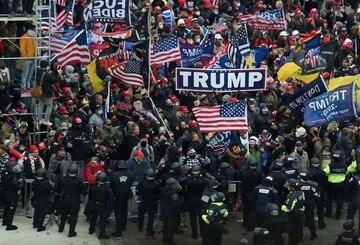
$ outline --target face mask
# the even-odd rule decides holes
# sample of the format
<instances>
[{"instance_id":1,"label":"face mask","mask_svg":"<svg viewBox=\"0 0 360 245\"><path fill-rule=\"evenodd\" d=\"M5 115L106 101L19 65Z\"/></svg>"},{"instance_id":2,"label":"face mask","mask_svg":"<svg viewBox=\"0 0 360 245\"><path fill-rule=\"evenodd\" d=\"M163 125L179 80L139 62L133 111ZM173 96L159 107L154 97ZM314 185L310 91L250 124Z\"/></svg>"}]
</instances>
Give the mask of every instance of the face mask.
<instances>
[{"instance_id":1,"label":"face mask","mask_svg":"<svg viewBox=\"0 0 360 245\"><path fill-rule=\"evenodd\" d=\"M145 142L141 142L140 144L142 148L143 146L143 148L146 147L147 143L146 140Z\"/></svg>"},{"instance_id":2,"label":"face mask","mask_svg":"<svg viewBox=\"0 0 360 245\"><path fill-rule=\"evenodd\" d=\"M214 12L216 15L220 12L217 11L214 11Z\"/></svg>"},{"instance_id":3,"label":"face mask","mask_svg":"<svg viewBox=\"0 0 360 245\"><path fill-rule=\"evenodd\" d=\"M19 149L20 151L24 151L25 149L25 147L24 146L20 146Z\"/></svg>"},{"instance_id":4,"label":"face mask","mask_svg":"<svg viewBox=\"0 0 360 245\"><path fill-rule=\"evenodd\" d=\"M195 14L195 15L200 16L200 11L196 11Z\"/></svg>"},{"instance_id":5,"label":"face mask","mask_svg":"<svg viewBox=\"0 0 360 245\"><path fill-rule=\"evenodd\" d=\"M159 24L159 29L163 29L163 24Z\"/></svg>"},{"instance_id":6,"label":"face mask","mask_svg":"<svg viewBox=\"0 0 360 245\"><path fill-rule=\"evenodd\" d=\"M103 114L103 110L98 110L97 113L98 115L102 115Z\"/></svg>"}]
</instances>

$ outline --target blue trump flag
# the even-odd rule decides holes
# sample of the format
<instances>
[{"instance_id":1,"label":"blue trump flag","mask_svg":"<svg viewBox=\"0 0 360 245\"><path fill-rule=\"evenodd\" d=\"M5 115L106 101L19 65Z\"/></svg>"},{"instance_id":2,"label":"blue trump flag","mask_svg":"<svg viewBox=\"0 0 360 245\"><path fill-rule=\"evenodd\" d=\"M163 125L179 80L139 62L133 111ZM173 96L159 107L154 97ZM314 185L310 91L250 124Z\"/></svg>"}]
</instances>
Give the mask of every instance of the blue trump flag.
<instances>
[{"instance_id":1,"label":"blue trump flag","mask_svg":"<svg viewBox=\"0 0 360 245\"><path fill-rule=\"evenodd\" d=\"M305 42L304 41L305 49L307 49L314 48L320 46L321 39L321 35L319 34L317 35Z\"/></svg>"},{"instance_id":2,"label":"blue trump flag","mask_svg":"<svg viewBox=\"0 0 360 245\"><path fill-rule=\"evenodd\" d=\"M296 91L296 93L291 97L290 97L286 103L290 110L291 110L297 115L301 117L303 115L304 111L304 102L305 102L328 91L325 83L321 76L320 76L314 80L308 84L307 84L300 89Z\"/></svg>"},{"instance_id":3,"label":"blue trump flag","mask_svg":"<svg viewBox=\"0 0 360 245\"><path fill-rule=\"evenodd\" d=\"M189 67L193 67L194 63L204 61L210 60L213 57L214 43L210 38L206 38L203 42L198 45L191 45L187 44L181 46L182 66L187 68Z\"/></svg>"},{"instance_id":4,"label":"blue trump flag","mask_svg":"<svg viewBox=\"0 0 360 245\"><path fill-rule=\"evenodd\" d=\"M218 152L220 156L221 155L224 154L227 149L231 143L237 141L235 133L231 131L227 131L225 132L221 132L215 133L209 141L207 145L206 145L208 149L212 152Z\"/></svg>"},{"instance_id":5,"label":"blue trump flag","mask_svg":"<svg viewBox=\"0 0 360 245\"><path fill-rule=\"evenodd\" d=\"M307 126L311 127L314 126L321 126L337 120L345 120L352 119L356 114L353 97L354 83L346 86L340 87L330 92L325 93L310 100L304 103L305 105L304 119Z\"/></svg>"},{"instance_id":6,"label":"blue trump flag","mask_svg":"<svg viewBox=\"0 0 360 245\"><path fill-rule=\"evenodd\" d=\"M258 49L251 50L251 54L253 58L253 64L256 68L260 67L261 61L265 59L268 54L269 50L268 48L256 48Z\"/></svg>"}]
</instances>

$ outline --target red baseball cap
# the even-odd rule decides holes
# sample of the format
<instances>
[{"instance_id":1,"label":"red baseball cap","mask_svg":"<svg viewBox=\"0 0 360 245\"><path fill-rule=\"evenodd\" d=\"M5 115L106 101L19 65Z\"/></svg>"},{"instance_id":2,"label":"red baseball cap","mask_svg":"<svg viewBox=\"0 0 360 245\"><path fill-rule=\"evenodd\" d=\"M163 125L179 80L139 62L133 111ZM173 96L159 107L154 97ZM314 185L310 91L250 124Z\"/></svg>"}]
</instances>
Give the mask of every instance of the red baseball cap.
<instances>
[{"instance_id":1,"label":"red baseball cap","mask_svg":"<svg viewBox=\"0 0 360 245\"><path fill-rule=\"evenodd\" d=\"M189 111L187 107L188 106L180 106L179 109L180 112L189 112Z\"/></svg>"},{"instance_id":2,"label":"red baseball cap","mask_svg":"<svg viewBox=\"0 0 360 245\"><path fill-rule=\"evenodd\" d=\"M135 158L136 157L140 157L143 158L144 157L144 153L140 150L136 150L134 153Z\"/></svg>"}]
</instances>

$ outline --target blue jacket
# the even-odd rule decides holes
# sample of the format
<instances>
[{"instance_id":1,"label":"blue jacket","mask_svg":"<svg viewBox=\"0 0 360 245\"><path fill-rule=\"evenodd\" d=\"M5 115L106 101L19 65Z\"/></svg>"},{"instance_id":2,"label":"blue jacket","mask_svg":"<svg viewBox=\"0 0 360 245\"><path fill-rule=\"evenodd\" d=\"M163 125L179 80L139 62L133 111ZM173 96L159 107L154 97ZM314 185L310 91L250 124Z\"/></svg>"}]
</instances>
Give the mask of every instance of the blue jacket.
<instances>
[{"instance_id":1,"label":"blue jacket","mask_svg":"<svg viewBox=\"0 0 360 245\"><path fill-rule=\"evenodd\" d=\"M144 177L145 175L145 171L150 168L151 168L149 161L145 159L141 163L137 162L135 158L133 157L129 159L128 158L127 164L128 170L132 172L134 176L134 181L140 182Z\"/></svg>"}]
</instances>

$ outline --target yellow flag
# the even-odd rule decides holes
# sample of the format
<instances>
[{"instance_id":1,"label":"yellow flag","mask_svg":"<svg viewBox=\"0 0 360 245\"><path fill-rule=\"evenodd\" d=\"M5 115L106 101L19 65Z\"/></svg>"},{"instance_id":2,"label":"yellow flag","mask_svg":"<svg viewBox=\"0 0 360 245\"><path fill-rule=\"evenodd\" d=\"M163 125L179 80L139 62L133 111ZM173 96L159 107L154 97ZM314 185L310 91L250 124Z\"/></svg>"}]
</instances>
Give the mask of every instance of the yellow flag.
<instances>
[{"instance_id":1,"label":"yellow flag","mask_svg":"<svg viewBox=\"0 0 360 245\"><path fill-rule=\"evenodd\" d=\"M331 91L339 87L351 84L353 82L355 82L355 92L356 90L355 96L355 100L358 101L360 100L360 73L359 75L342 77L338 77L330 80L329 83L328 87L329 91Z\"/></svg>"},{"instance_id":2,"label":"yellow flag","mask_svg":"<svg viewBox=\"0 0 360 245\"><path fill-rule=\"evenodd\" d=\"M103 91L104 87L103 86L103 80L100 78L98 76L96 72L96 60L95 60L88 65L87 66L87 70L93 89L93 91L96 93Z\"/></svg>"},{"instance_id":3,"label":"yellow flag","mask_svg":"<svg viewBox=\"0 0 360 245\"><path fill-rule=\"evenodd\" d=\"M289 62L289 63L284 64L279 70L277 73L279 81L281 82L285 81L290 78L295 78L306 83L308 83L316 79L319 75L319 73L317 73L306 75L301 75L302 69L301 71L301 67L300 67L293 62Z\"/></svg>"}]
</instances>

